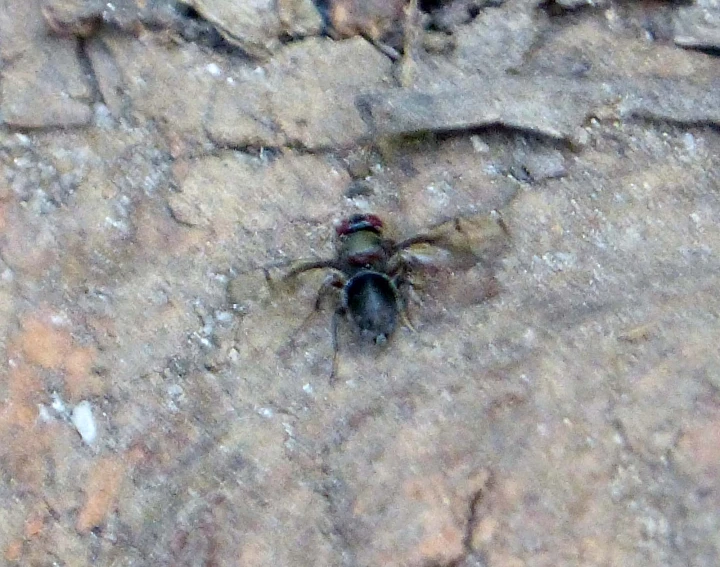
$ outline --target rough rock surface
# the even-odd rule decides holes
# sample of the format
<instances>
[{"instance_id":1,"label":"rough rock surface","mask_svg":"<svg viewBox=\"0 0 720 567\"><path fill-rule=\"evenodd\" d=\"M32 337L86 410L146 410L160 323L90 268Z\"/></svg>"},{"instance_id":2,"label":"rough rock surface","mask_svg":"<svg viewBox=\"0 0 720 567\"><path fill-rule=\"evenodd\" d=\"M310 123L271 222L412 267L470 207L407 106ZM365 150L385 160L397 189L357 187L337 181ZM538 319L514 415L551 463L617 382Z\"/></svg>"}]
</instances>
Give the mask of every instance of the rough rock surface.
<instances>
[{"instance_id":1,"label":"rough rock surface","mask_svg":"<svg viewBox=\"0 0 720 567\"><path fill-rule=\"evenodd\" d=\"M271 18L215 22L238 46L254 39L263 57L254 59L208 30L204 3L193 13L165 0L104 4L51 0L0 3L0 367L0 564L11 566L211 565L288 566L671 566L714 567L720 564L720 298L720 59L697 9L712 14L714 3L555 2L458 0L422 4L407 54L393 63L386 47L358 37L338 41L315 37L317 21L307 2L247 3L254 9L277 7ZM415 332L400 327L386 346L366 345L345 321L340 324L337 381L330 385L332 301L312 309L326 274L312 271L290 282L278 279L295 259L333 257L333 221L366 210L383 216L389 234L399 238L429 229L454 255L429 247L414 249L417 270L408 303ZM445 49L423 49L426 32L447 36ZM363 15L384 22L381 9Z\"/></svg>"},{"instance_id":2,"label":"rough rock surface","mask_svg":"<svg viewBox=\"0 0 720 567\"><path fill-rule=\"evenodd\" d=\"M715 0L699 0L696 4L679 9L675 17L675 34L674 39L676 44L681 46L702 49L720 49L720 3Z\"/></svg>"},{"instance_id":3,"label":"rough rock surface","mask_svg":"<svg viewBox=\"0 0 720 567\"><path fill-rule=\"evenodd\" d=\"M309 149L342 148L350 146L367 133L366 127L355 104L356 97L366 91L391 84L391 62L362 38L354 38L339 43L328 39L312 38L290 46L268 65L268 74L275 87L270 96L272 111L278 125L287 137L290 144L298 144ZM336 68L343 68L347 71L341 75L336 74Z\"/></svg>"},{"instance_id":4,"label":"rough rock surface","mask_svg":"<svg viewBox=\"0 0 720 567\"><path fill-rule=\"evenodd\" d=\"M77 41L70 39L47 37L44 21L41 15L39 0L18 3L10 0L0 3L0 35L2 39L0 54L3 60L2 80L0 84L0 111L4 123L20 129L34 128L83 126L89 123L92 116L91 103L91 90L77 56ZM30 92L36 93L31 98L26 94Z\"/></svg>"}]
</instances>

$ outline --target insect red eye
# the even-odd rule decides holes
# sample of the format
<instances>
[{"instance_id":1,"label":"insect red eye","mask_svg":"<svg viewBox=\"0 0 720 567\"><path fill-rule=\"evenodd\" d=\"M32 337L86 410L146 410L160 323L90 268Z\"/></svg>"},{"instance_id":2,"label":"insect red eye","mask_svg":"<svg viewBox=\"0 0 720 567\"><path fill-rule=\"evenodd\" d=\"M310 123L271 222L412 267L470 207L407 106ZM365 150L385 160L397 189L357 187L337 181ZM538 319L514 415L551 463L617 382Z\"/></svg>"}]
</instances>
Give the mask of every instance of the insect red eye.
<instances>
[{"instance_id":1,"label":"insect red eye","mask_svg":"<svg viewBox=\"0 0 720 567\"><path fill-rule=\"evenodd\" d=\"M347 235L351 230L351 226L349 220L345 219L339 223L335 226L336 234L339 236Z\"/></svg>"},{"instance_id":2,"label":"insect red eye","mask_svg":"<svg viewBox=\"0 0 720 567\"><path fill-rule=\"evenodd\" d=\"M374 228L381 229L383 228L383 222L378 216L370 214L366 214L368 215L363 215L364 219L363 220L368 223L372 225Z\"/></svg>"}]
</instances>

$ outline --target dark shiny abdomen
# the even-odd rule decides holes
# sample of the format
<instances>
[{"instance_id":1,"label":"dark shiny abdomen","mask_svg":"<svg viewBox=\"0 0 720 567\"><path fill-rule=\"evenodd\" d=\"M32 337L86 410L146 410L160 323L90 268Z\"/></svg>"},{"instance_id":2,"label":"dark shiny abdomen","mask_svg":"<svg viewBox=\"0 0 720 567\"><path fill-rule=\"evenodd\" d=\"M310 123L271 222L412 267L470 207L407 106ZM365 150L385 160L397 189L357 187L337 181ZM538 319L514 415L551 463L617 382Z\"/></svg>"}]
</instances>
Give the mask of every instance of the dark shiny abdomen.
<instances>
[{"instance_id":1,"label":"dark shiny abdomen","mask_svg":"<svg viewBox=\"0 0 720 567\"><path fill-rule=\"evenodd\" d=\"M394 287L389 278L383 274L371 271L362 271L351 278L347 283L344 289L344 305L355 323L363 332L370 335L377 341L386 339L394 330L397 322L398 312L397 300Z\"/></svg>"}]
</instances>

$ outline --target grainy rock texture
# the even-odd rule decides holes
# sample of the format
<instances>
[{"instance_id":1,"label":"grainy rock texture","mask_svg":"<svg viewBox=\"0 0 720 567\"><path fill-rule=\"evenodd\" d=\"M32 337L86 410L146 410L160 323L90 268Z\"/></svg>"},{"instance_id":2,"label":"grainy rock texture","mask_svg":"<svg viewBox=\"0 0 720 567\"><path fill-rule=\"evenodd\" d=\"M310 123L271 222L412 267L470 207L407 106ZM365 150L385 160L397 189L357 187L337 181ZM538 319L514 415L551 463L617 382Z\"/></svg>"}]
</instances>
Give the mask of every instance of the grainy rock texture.
<instances>
[{"instance_id":1,"label":"grainy rock texture","mask_svg":"<svg viewBox=\"0 0 720 567\"><path fill-rule=\"evenodd\" d=\"M625 566L716 567L720 562L720 258L720 77L715 3L447 0L440 2L228 2L0 0L0 564L11 566L195 565L388 567ZM385 345L365 344L347 321L340 321L337 378L332 385L331 298L312 309L327 275L315 270L288 282L280 278L297 259L334 257L333 222L360 211L383 217L388 235L399 238L428 230L438 245L413 248L413 291L404 287L414 331L402 326Z\"/></svg>"}]
</instances>

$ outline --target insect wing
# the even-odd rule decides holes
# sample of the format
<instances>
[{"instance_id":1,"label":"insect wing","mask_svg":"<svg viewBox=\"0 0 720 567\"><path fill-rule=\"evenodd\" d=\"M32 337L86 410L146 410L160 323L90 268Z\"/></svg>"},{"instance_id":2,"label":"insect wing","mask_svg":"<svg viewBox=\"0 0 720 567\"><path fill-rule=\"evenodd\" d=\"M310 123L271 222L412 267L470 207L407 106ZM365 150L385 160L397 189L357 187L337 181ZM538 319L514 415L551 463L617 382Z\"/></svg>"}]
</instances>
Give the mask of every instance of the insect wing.
<instances>
[{"instance_id":1,"label":"insect wing","mask_svg":"<svg viewBox=\"0 0 720 567\"><path fill-rule=\"evenodd\" d=\"M438 225L423 234L417 235L402 242L398 246L406 263L413 268L431 271L435 268L440 269L469 269L480 263L488 265L495 264L509 244L509 233L500 216L482 215L453 218Z\"/></svg>"},{"instance_id":2,"label":"insect wing","mask_svg":"<svg viewBox=\"0 0 720 567\"><path fill-rule=\"evenodd\" d=\"M495 273L497 264L510 242L509 234L501 218L488 215L475 215L451 219L410 240L426 242L410 245L401 252L404 262L410 267L412 284L430 312L442 311L455 305L465 307L481 303L496 295L499 291Z\"/></svg>"}]
</instances>

